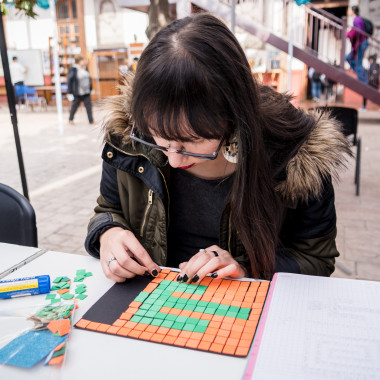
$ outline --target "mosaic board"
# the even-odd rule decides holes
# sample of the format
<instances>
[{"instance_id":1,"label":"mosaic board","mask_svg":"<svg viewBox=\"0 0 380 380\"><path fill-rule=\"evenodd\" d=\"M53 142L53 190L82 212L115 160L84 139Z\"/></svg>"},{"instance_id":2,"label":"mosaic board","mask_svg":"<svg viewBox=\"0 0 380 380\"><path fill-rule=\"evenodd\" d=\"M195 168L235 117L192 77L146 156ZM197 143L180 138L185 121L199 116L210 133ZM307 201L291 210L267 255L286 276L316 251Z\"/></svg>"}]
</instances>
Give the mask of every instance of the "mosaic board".
<instances>
[{"instance_id":1,"label":"mosaic board","mask_svg":"<svg viewBox=\"0 0 380 380\"><path fill-rule=\"evenodd\" d=\"M247 356L253 340L269 287L269 281L257 282L250 282L234 280L205 278L198 284L176 283L177 273L164 268L156 278L136 277L121 284L116 284L101 298L96 302L75 326L79 328L143 340L235 356Z\"/></svg>"}]
</instances>

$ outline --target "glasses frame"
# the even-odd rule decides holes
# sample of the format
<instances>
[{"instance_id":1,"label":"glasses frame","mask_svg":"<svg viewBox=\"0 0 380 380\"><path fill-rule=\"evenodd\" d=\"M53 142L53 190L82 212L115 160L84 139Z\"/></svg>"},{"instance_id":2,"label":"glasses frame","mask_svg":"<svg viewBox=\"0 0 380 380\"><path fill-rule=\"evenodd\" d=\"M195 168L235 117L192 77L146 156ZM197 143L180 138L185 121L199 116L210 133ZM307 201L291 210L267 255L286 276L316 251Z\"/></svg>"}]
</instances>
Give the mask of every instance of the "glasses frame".
<instances>
[{"instance_id":1,"label":"glasses frame","mask_svg":"<svg viewBox=\"0 0 380 380\"><path fill-rule=\"evenodd\" d=\"M154 149L164 151L170 153L175 153L193 157L206 160L214 160L216 159L223 144L224 140L225 139L222 139L218 147L214 153L212 154L202 154L186 152L186 151L172 149L151 143L139 138L134 134L135 122L134 122L131 129L130 138L132 140L141 143L150 147Z\"/></svg>"}]
</instances>

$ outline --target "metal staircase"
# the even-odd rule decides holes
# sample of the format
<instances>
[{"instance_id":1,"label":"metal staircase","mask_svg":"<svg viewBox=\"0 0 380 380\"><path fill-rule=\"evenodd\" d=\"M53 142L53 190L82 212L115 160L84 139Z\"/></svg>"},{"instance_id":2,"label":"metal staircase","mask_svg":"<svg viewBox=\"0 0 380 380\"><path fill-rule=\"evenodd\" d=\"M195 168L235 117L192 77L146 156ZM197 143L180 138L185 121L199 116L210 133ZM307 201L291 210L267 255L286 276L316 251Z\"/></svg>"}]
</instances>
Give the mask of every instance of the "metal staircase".
<instances>
[{"instance_id":1,"label":"metal staircase","mask_svg":"<svg viewBox=\"0 0 380 380\"><path fill-rule=\"evenodd\" d=\"M292 12L298 13L290 24L293 32L292 44L293 56L308 65L314 67L316 71L324 74L330 79L347 87L380 106L380 92L345 72L345 56L350 46L346 36L348 27L345 18L341 19L310 4L299 7L294 3ZM268 1L260 0L238 0L235 10L234 21L236 26L254 35L264 42L269 44L282 51L288 53L289 49L289 21L287 17L289 9L288 1L282 1L276 0ZM230 0L192 0L193 4L222 18L227 21L231 20L231 11ZM380 41L356 28L357 32L365 35L369 44L366 55L377 53L380 57ZM268 3L275 5L272 11L268 10ZM298 20L304 20L301 24Z\"/></svg>"}]
</instances>

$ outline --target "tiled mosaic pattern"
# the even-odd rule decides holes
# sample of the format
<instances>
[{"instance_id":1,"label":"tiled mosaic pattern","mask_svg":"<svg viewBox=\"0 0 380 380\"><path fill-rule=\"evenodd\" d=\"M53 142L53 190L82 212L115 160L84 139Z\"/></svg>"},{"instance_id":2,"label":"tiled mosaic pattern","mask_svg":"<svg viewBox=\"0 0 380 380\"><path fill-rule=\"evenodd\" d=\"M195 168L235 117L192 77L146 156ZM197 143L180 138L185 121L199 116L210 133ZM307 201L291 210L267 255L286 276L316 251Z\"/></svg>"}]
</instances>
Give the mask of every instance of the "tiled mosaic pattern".
<instances>
[{"instance_id":1,"label":"tiled mosaic pattern","mask_svg":"<svg viewBox=\"0 0 380 380\"><path fill-rule=\"evenodd\" d=\"M104 324L83 319L78 322L76 326L82 328L145 340L218 353L239 356L247 356L254 336L268 290L269 282L247 282L222 279L214 279L207 277L198 284L188 284L175 282L178 272L172 272L168 269L163 269L157 278L153 279L112 325Z\"/></svg>"}]
</instances>

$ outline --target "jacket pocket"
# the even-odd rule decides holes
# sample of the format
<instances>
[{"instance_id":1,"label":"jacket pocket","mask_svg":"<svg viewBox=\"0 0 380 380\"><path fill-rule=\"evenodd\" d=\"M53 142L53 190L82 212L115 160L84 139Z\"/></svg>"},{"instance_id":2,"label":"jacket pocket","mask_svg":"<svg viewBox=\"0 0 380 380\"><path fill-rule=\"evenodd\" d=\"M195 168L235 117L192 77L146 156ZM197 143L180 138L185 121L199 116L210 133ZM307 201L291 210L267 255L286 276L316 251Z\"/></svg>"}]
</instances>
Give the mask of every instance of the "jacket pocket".
<instances>
[{"instance_id":1,"label":"jacket pocket","mask_svg":"<svg viewBox=\"0 0 380 380\"><path fill-rule=\"evenodd\" d=\"M146 228L147 222L150 212L153 202L153 190L151 189L149 189L148 194L148 200L146 208L144 214L142 225L140 231L140 237L144 237L145 232Z\"/></svg>"}]
</instances>

